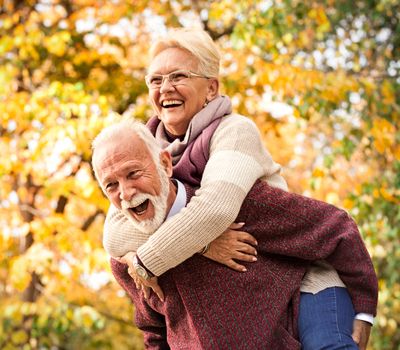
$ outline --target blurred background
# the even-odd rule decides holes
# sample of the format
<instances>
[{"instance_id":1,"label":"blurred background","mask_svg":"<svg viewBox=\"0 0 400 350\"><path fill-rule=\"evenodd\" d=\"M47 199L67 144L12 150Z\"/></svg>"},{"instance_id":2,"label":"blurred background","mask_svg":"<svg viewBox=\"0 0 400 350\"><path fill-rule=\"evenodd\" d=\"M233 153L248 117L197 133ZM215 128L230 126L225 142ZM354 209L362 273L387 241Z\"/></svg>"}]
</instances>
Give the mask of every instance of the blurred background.
<instances>
[{"instance_id":1,"label":"blurred background","mask_svg":"<svg viewBox=\"0 0 400 350\"><path fill-rule=\"evenodd\" d=\"M149 43L169 27L194 26L205 28L217 42L222 52L222 91L232 98L235 111L251 118L257 123L266 145L275 160L282 164L290 190L330 202L347 210L357 221L379 276L379 311L370 341L370 349L400 349L400 130L400 5L398 0L334 0L308 1L284 0L224 1L181 0L177 1L1 0L0 8L0 349L143 349L141 335L133 323L133 308L110 274L107 256L101 247L102 227L108 203L97 186L90 167L90 142L102 128L126 115L146 120L151 116L144 79Z\"/></svg>"}]
</instances>

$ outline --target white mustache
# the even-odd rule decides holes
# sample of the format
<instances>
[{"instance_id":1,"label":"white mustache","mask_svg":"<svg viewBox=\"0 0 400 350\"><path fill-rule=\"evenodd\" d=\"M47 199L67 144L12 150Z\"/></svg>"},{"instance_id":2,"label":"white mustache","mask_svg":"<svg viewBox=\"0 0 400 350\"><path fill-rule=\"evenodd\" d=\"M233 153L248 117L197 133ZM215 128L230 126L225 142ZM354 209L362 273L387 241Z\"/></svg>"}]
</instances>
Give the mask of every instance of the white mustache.
<instances>
[{"instance_id":1,"label":"white mustache","mask_svg":"<svg viewBox=\"0 0 400 350\"><path fill-rule=\"evenodd\" d=\"M130 200L129 201L123 200L121 200L121 208L124 210L135 207L141 204L147 200L148 198L149 200L149 196L145 194L138 194Z\"/></svg>"}]
</instances>

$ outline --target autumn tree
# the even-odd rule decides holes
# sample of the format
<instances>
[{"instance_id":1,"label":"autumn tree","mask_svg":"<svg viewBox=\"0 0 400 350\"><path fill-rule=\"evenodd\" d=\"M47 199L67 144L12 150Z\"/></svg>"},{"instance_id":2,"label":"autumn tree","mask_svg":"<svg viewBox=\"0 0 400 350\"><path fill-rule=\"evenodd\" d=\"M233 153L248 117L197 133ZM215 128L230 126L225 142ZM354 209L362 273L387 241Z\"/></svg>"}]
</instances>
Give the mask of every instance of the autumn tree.
<instances>
[{"instance_id":1,"label":"autumn tree","mask_svg":"<svg viewBox=\"0 0 400 350\"><path fill-rule=\"evenodd\" d=\"M379 312L371 339L371 349L392 349L400 346L400 334L397 329L400 322L399 233L400 144L399 139L400 4L395 0L257 1L189 1L3 0L0 5L0 142L2 153L0 161L0 252L0 347L6 349L141 349L142 343L140 333L133 325L133 309L110 275L107 257L101 246L102 223L109 204L95 183L90 166L90 141L105 126L125 115L146 120L151 114L144 79L149 43L169 27L196 25L205 28L219 44L223 57L221 71L222 91L231 97L236 111L250 117L257 123L274 158L282 164L291 190L325 200L348 210L357 220L378 272L380 285Z\"/></svg>"}]
</instances>

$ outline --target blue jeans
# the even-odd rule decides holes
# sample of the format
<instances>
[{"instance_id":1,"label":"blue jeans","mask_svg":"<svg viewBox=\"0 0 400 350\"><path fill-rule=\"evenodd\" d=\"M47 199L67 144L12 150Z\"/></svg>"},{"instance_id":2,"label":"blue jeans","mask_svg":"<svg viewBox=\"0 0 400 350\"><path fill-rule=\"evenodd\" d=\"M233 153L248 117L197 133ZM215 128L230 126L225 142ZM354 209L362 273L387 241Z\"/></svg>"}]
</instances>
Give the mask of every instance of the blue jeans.
<instances>
[{"instance_id":1,"label":"blue jeans","mask_svg":"<svg viewBox=\"0 0 400 350\"><path fill-rule=\"evenodd\" d=\"M347 289L338 287L332 287L324 290L316 294L308 293L301 293L299 315L299 335L302 346L302 350L323 350L350 349L359 350L352 338L352 332L355 313L353 305L349 295Z\"/></svg>"}]
</instances>

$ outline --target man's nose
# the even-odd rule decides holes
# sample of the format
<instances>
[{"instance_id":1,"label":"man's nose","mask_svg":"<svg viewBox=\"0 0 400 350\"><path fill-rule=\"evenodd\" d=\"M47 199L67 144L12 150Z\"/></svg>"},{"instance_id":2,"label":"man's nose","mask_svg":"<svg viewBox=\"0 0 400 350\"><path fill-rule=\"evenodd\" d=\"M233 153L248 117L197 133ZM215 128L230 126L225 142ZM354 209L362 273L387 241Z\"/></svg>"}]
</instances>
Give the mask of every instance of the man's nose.
<instances>
[{"instance_id":1,"label":"man's nose","mask_svg":"<svg viewBox=\"0 0 400 350\"><path fill-rule=\"evenodd\" d=\"M122 184L121 186L120 197L121 200L130 201L135 194L136 193L136 189L134 187Z\"/></svg>"}]
</instances>

